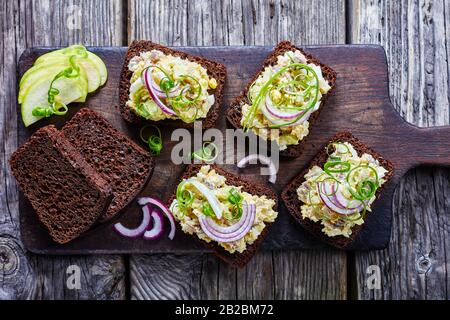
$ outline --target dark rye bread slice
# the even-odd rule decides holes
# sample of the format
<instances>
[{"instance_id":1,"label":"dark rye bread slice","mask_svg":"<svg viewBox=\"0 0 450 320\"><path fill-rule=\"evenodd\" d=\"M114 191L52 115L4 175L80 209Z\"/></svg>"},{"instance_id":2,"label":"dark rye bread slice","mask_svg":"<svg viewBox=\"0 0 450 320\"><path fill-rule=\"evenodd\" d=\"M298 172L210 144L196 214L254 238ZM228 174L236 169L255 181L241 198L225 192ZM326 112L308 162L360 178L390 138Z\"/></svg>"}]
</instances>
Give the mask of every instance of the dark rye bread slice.
<instances>
[{"instance_id":1,"label":"dark rye bread slice","mask_svg":"<svg viewBox=\"0 0 450 320\"><path fill-rule=\"evenodd\" d=\"M103 222L110 219L116 215L134 199L144 187L150 178L154 168L154 159L150 154L122 133L117 130L105 119L102 116L88 108L83 108L62 128L61 133L82 155L86 160L110 185L113 193L113 199L108 209L99 220Z\"/></svg>"},{"instance_id":2,"label":"dark rye bread slice","mask_svg":"<svg viewBox=\"0 0 450 320\"><path fill-rule=\"evenodd\" d=\"M202 121L202 128L206 129L214 127L219 115L221 102L223 97L223 93L227 72L225 66L217 62L169 48L165 46L144 40L135 40L130 45L126 54L122 69L119 88L120 112L125 120L131 123L139 123L144 121L148 121L138 115L126 105L129 97L130 80L132 76L132 72L128 68L128 64L133 57L138 55L142 52L154 50L158 50L167 55L172 55L198 63L206 69L209 76L215 78L217 82L217 86L214 92L215 102L211 107L206 117ZM167 119L155 122L159 124L165 124L177 127L189 128L193 128L193 123L186 123L180 120ZM209 90L211 94L213 92Z\"/></svg>"},{"instance_id":3,"label":"dark rye bread slice","mask_svg":"<svg viewBox=\"0 0 450 320\"><path fill-rule=\"evenodd\" d=\"M190 236L210 249L214 251L215 255L234 267L242 268L249 262L256 253L264 239L267 235L270 228L273 223L266 223L266 226L254 243L248 245L246 250L242 253L236 252L232 254L230 253L213 241L209 242L209 243L202 240L194 234ZM219 175L226 177L226 185L242 186L242 190L254 195L262 196L264 195L268 198L273 199L275 202L274 210L278 212L278 202L277 195L271 189L266 186L246 180L226 171L223 169L215 165L211 165L211 168L215 170ZM202 166L202 164L193 164L188 165L180 180L187 179L197 174ZM168 203L171 204L176 197L175 194L176 188Z\"/></svg>"},{"instance_id":4,"label":"dark rye bread slice","mask_svg":"<svg viewBox=\"0 0 450 320\"><path fill-rule=\"evenodd\" d=\"M40 129L22 146L13 154L9 161L12 172L25 196L30 202L37 214L39 219L48 230L53 240L61 244L69 242L90 228L106 209L110 202L112 197L111 189L105 180L93 169L67 140L61 137L58 131L54 126L50 125Z\"/></svg>"},{"instance_id":5,"label":"dark rye bread slice","mask_svg":"<svg viewBox=\"0 0 450 320\"><path fill-rule=\"evenodd\" d=\"M307 168L305 169L288 184L282 191L281 197L288 210L298 223L315 236L328 244L338 248L344 248L351 244L356 238L359 232L364 226L364 224L360 226L356 225L352 228L352 233L349 238L342 236L329 237L321 231L323 227L320 222L314 222L308 219L303 219L300 208L304 203L298 199L297 192L298 187L305 181L304 175L313 167L317 165L322 168L328 158L327 150L325 145L318 153ZM377 200L385 186L393 176L394 172L394 166L390 161L385 159L379 154L367 146L348 132L338 132L329 142L349 142L355 149L360 157L364 153L372 155L375 159L379 161L380 165L388 171L384 177L385 182L376 192ZM369 213L368 218L370 218L370 215L375 213Z\"/></svg>"},{"instance_id":6,"label":"dark rye bread slice","mask_svg":"<svg viewBox=\"0 0 450 320\"><path fill-rule=\"evenodd\" d=\"M328 82L331 87L330 91L326 94L322 96L320 108L311 114L309 120L310 125L309 128L310 133L321 111L324 107L327 99L333 90L336 82L336 72L328 66L322 63L310 54L295 46L290 41L282 41L277 45L269 56L265 60L260 70L257 71L248 83L244 90L233 101L227 111L227 118L231 125L237 129L242 128L241 122L242 114L242 106L244 103L248 104L250 103L247 96L248 91L252 83L256 80L266 67L277 63L277 57L288 51L295 50L299 50L306 58L308 63L312 63L321 67L323 76ZM308 137L308 135L296 145L291 145L279 153L283 156L293 158L300 156L304 145Z\"/></svg>"}]
</instances>

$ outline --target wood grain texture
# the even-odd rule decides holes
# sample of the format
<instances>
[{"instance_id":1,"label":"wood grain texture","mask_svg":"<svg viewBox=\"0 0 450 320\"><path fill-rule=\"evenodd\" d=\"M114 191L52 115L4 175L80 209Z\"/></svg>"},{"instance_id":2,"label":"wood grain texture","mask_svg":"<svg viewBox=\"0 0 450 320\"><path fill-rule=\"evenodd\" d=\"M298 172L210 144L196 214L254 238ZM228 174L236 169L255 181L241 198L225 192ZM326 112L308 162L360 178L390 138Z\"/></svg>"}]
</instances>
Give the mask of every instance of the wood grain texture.
<instances>
[{"instance_id":1,"label":"wood grain texture","mask_svg":"<svg viewBox=\"0 0 450 320\"><path fill-rule=\"evenodd\" d=\"M450 173L449 169L429 168L421 168L408 173L398 187L394 201L394 227L390 246L387 250L355 254L356 291L353 297L363 299L449 299L449 239L450 211L449 207ZM409 121L421 126L445 125L449 123L450 78L449 74L450 43L448 42L450 5L448 1L362 1L351 1L351 42L380 43L385 47L389 62L391 99L399 112ZM380 267L382 277L381 290L370 290L366 285L367 276L366 271L369 265L376 265Z\"/></svg>"},{"instance_id":2,"label":"wood grain texture","mask_svg":"<svg viewBox=\"0 0 450 320\"><path fill-rule=\"evenodd\" d=\"M2 186L0 198L0 299L121 299L125 297L124 264L122 256L86 256L66 258L62 257L53 258L28 254L22 247L18 232L18 196L16 186L7 166L7 160L17 147L17 134L16 99L17 93L16 64L21 53L27 47L42 45L50 45L63 46L75 43L82 43L86 45L121 45L123 41L122 1L117 0L87 1L59 1L57 6L51 1L28 1L2 1L0 7L1 49L0 53L1 87L1 100L0 125L1 129L0 142L3 149L1 163L1 174ZM82 270L80 290L68 290L66 284L66 268L70 265L78 265ZM74 29L68 26L77 27L72 18L77 17L77 12L81 13L81 25Z\"/></svg>"},{"instance_id":3,"label":"wood grain texture","mask_svg":"<svg viewBox=\"0 0 450 320\"><path fill-rule=\"evenodd\" d=\"M303 1L233 0L215 1L211 0L195 1L178 0L166 1L158 1L130 0L128 11L129 17L128 42L134 39L147 39L167 45L273 45L283 39L288 39L299 45L326 43L345 43L345 1ZM345 298L346 276L346 257L344 253L336 252L331 255L325 255L319 252L303 251L297 252L274 254L270 252L259 252L245 269L237 271L229 268L210 255L196 255L196 266L201 264L201 274L197 281L191 282L190 287L191 297L207 299L266 298L280 298L303 299L308 297L337 298ZM153 299L163 295L164 285L170 285L175 297L186 297L184 282L169 276L149 280L147 267L152 264L163 265L175 258L171 255L150 255L142 256L133 255L130 259L130 268L135 271L130 275L132 299ZM174 266L180 274L191 274L192 255L178 256ZM298 272L298 266L305 265L309 261L314 261L310 268L321 271L311 275L304 272ZM293 270L286 270L276 279L273 275L280 270L274 268L283 264L291 266ZM335 289L325 293L314 285L323 281ZM328 264L337 267L338 272L326 272ZM303 286L304 290L290 291L291 286Z\"/></svg>"}]
</instances>

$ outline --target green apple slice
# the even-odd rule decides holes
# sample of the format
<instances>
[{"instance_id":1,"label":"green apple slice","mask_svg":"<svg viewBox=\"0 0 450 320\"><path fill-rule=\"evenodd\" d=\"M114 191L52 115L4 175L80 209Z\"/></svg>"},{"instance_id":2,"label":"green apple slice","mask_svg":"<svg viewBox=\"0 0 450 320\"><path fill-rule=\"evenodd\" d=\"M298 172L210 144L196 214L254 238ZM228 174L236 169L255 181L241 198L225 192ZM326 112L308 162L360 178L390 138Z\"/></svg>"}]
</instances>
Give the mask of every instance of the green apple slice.
<instances>
[{"instance_id":1,"label":"green apple slice","mask_svg":"<svg viewBox=\"0 0 450 320\"><path fill-rule=\"evenodd\" d=\"M88 82L88 92L90 93L96 91L101 84L101 75L97 65L93 63L91 59L85 58L78 58L74 60L78 63L81 68L83 68L86 74ZM40 68L48 66L50 67L54 64L64 63L67 60L67 64L70 56L62 55L56 55L43 59L39 64L35 64L35 68Z\"/></svg>"},{"instance_id":2,"label":"green apple slice","mask_svg":"<svg viewBox=\"0 0 450 320\"><path fill-rule=\"evenodd\" d=\"M35 65L45 62L49 58L57 56L70 56L77 53L77 51L82 47L79 45L74 45L69 47L49 52L41 56L35 61ZM108 74L107 69L102 59L93 53L87 50L87 59L91 61L97 68L100 73L100 85L104 85L107 79Z\"/></svg>"},{"instance_id":3,"label":"green apple slice","mask_svg":"<svg viewBox=\"0 0 450 320\"><path fill-rule=\"evenodd\" d=\"M21 107L22 119L26 127L42 119L42 117L33 116L32 112L34 108L50 106L48 102L48 91L52 78L43 78L32 85L29 89L23 100ZM54 82L54 87L58 89L60 92L58 96L61 98L61 102L67 105L72 102L82 99L82 97L86 95L86 90L80 83L79 79L75 78L68 78L62 77Z\"/></svg>"},{"instance_id":4,"label":"green apple slice","mask_svg":"<svg viewBox=\"0 0 450 320\"><path fill-rule=\"evenodd\" d=\"M68 61L61 60L61 62L49 65L45 64L37 66L32 67L24 74L19 84L20 88L19 90L18 101L20 104L23 103L24 98L27 94L31 86L42 79L47 79L50 87L51 80L61 71L70 66ZM87 96L88 90L88 81L86 73L83 68L80 68L80 76L76 78L82 88L85 88ZM81 96L81 101L78 102L84 102L86 97L82 98Z\"/></svg>"}]
</instances>

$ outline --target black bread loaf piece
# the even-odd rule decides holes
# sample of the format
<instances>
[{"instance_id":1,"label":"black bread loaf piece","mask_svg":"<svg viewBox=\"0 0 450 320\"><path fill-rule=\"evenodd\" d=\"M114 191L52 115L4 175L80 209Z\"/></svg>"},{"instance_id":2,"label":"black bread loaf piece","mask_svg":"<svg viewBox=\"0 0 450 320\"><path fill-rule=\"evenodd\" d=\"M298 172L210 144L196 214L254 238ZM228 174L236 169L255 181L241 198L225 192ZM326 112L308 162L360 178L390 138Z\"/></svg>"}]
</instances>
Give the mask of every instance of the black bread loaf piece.
<instances>
[{"instance_id":1,"label":"black bread loaf piece","mask_svg":"<svg viewBox=\"0 0 450 320\"><path fill-rule=\"evenodd\" d=\"M111 201L112 193L108 184L84 159L79 153L67 140L62 137L54 126L50 125L40 129L22 146L13 154L9 162L12 172L25 196L29 201L36 212L39 219L49 232L54 241L61 244L69 242L90 228L105 211Z\"/></svg>"},{"instance_id":2,"label":"black bread loaf piece","mask_svg":"<svg viewBox=\"0 0 450 320\"><path fill-rule=\"evenodd\" d=\"M190 236L207 247L208 248L213 250L215 255L223 260L231 266L241 268L245 266L252 258L255 255L273 223L266 223L266 226L256 240L251 245L247 245L246 250L241 253L238 252L230 253L214 241L208 242L202 240L194 234ZM226 184L234 186L242 186L242 190L251 194L261 196L265 195L266 197L274 200L275 202L274 210L278 212L278 202L277 195L268 187L261 184L248 181L224 170L216 165L211 165L211 169L213 169L220 175L224 176L226 179ZM186 170L181 176L180 181L194 176L198 173L202 166L201 164L192 164L187 166ZM175 194L176 188L168 203L170 205L176 197Z\"/></svg>"},{"instance_id":3,"label":"black bread loaf piece","mask_svg":"<svg viewBox=\"0 0 450 320\"><path fill-rule=\"evenodd\" d=\"M102 116L88 108L83 108L62 128L61 133L82 155L86 160L110 185L113 193L113 199L108 209L99 221L105 221L110 219L116 215L134 199L144 187L150 178L154 168L154 159L148 152L135 143L125 135L117 130L105 119Z\"/></svg>"},{"instance_id":4,"label":"black bread loaf piece","mask_svg":"<svg viewBox=\"0 0 450 320\"><path fill-rule=\"evenodd\" d=\"M350 237L339 236L329 237L322 231L323 227L320 222L314 222L309 219L303 219L301 212L301 207L304 203L298 199L297 190L305 180L304 176L311 168L317 165L322 168L328 158L327 150L325 145L318 153L307 168L306 168L290 182L287 185L282 192L281 197L288 210L298 223L304 227L309 232L321 240L330 245L341 249L346 247L352 243L356 238L361 229L364 228L364 224L360 226L356 224L352 229L352 233ZM355 149L360 157L364 153L372 155L375 159L379 161L380 165L388 171L384 177L385 183L376 191L376 197L378 198L385 186L393 176L394 172L394 167L392 163L370 148L356 138L349 132L338 132L329 142L349 142ZM369 213L366 219L372 214L377 213Z\"/></svg>"},{"instance_id":5,"label":"black bread loaf piece","mask_svg":"<svg viewBox=\"0 0 450 320\"><path fill-rule=\"evenodd\" d=\"M198 119L202 121L202 128L206 129L214 127L220 112L220 107L223 96L224 87L227 73L225 66L217 62L169 48L165 46L144 40L135 40L130 45L126 54L120 78L119 89L120 112L125 120L131 123L139 123L145 121L150 121L141 117L128 107L126 106L129 96L130 80L132 76L132 72L128 68L129 63L132 58L138 55L142 52L154 50L159 50L165 54L180 57L197 63L204 67L207 71L208 75L216 79L217 83L217 87L214 91L215 102L211 107L205 119ZM177 127L189 128L193 128L193 123L186 123L180 120L167 119L155 122L159 124L165 124Z\"/></svg>"},{"instance_id":6,"label":"black bread loaf piece","mask_svg":"<svg viewBox=\"0 0 450 320\"><path fill-rule=\"evenodd\" d=\"M310 124L309 128L310 134L313 129L315 123L321 111L324 107L327 99L333 90L336 82L336 72L328 66L318 61L315 57L290 43L289 41L282 41L277 45L269 56L265 60L260 70L256 72L243 91L233 101L227 111L227 118L231 125L237 129L242 127L241 123L242 113L242 105L245 103L249 104L250 103L247 96L248 91L252 83L257 79L267 66L273 65L277 63L277 57L288 51L295 50L299 50L306 58L308 63L312 63L321 67L323 76L328 82L331 87L330 91L322 96L320 108L316 111L312 113L308 121ZM302 152L303 147L307 140L308 136L306 136L296 145L290 145L284 150L280 152L280 155L292 158L298 157Z\"/></svg>"}]
</instances>

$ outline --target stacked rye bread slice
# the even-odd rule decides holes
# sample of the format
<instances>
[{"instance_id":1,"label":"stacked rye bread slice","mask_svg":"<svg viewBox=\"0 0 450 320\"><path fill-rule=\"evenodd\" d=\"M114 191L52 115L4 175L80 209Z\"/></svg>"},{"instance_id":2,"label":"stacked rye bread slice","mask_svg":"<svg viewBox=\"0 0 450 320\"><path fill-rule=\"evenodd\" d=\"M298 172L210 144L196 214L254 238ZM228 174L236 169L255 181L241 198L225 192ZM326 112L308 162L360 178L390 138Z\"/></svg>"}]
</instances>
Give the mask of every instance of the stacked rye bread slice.
<instances>
[{"instance_id":1,"label":"stacked rye bread slice","mask_svg":"<svg viewBox=\"0 0 450 320\"><path fill-rule=\"evenodd\" d=\"M40 129L21 147L13 154L10 160L11 170L24 194L36 212L39 219L49 232L54 241L63 244L76 238L97 222L102 222L112 218L131 202L145 185L152 173L155 161L147 152L113 127L103 117L89 109L85 108L80 111L59 131L52 125Z\"/></svg>"}]
</instances>

